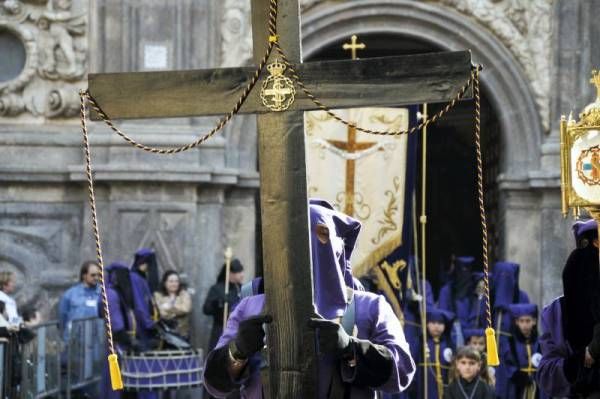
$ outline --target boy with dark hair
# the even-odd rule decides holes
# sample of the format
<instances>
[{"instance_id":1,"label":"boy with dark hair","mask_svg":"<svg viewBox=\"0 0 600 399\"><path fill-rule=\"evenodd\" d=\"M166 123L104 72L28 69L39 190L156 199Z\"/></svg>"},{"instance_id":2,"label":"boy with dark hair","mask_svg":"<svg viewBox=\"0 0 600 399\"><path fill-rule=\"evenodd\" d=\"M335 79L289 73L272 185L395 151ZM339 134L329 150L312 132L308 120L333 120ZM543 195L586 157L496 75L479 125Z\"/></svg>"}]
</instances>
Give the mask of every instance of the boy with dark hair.
<instances>
[{"instance_id":1,"label":"boy with dark hair","mask_svg":"<svg viewBox=\"0 0 600 399\"><path fill-rule=\"evenodd\" d=\"M495 397L494 392L489 383L481 377L481 371L483 364L482 354L477 350L469 346L466 346L459 349L453 361L453 367L454 375L452 381L444 391L443 399L492 399Z\"/></svg>"}]
</instances>

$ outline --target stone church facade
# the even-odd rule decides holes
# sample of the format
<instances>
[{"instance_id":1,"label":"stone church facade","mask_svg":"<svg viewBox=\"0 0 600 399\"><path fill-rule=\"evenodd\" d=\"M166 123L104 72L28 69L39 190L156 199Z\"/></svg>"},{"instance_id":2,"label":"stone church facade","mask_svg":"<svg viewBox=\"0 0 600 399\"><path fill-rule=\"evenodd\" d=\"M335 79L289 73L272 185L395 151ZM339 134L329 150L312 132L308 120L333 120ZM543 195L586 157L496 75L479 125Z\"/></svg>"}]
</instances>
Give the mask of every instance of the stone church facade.
<instances>
[{"instance_id":1,"label":"stone church facade","mask_svg":"<svg viewBox=\"0 0 600 399\"><path fill-rule=\"evenodd\" d=\"M0 54L10 54L10 61L0 59L0 269L13 269L20 280L18 298L22 303L36 303L50 318L60 293L75 280L80 261L95 257L91 235L78 113L78 90L86 86L86 73L237 66L250 63L252 50L249 0L200 1L182 0L175 2L128 0L5 0L0 3ZM419 38L446 50L472 49L474 61L486 66L481 81L501 124L501 159L498 176L501 255L522 265L521 282L537 302L547 302L561 291L560 271L572 243L568 220L560 215L558 120L561 114L580 111L595 95L588 82L591 69L600 65L600 45L594 40L600 33L591 16L599 14L600 2L581 0L446 0L430 1L384 0L333 1L303 0L302 5L303 50L305 58L343 37L379 32ZM156 247L162 269L180 270L195 293L194 308L199 310L208 288L215 282L225 246L230 245L252 275L256 267L257 190L259 183L256 158L256 136L253 117L242 116L200 148L177 156L156 156L133 149L98 123L92 123L91 139L105 261L130 260L137 247ZM213 118L183 118L174 120L130 121L119 124L131 135L151 146L172 146L186 143L214 126ZM197 310L194 320L196 331L206 333L208 320Z\"/></svg>"}]
</instances>

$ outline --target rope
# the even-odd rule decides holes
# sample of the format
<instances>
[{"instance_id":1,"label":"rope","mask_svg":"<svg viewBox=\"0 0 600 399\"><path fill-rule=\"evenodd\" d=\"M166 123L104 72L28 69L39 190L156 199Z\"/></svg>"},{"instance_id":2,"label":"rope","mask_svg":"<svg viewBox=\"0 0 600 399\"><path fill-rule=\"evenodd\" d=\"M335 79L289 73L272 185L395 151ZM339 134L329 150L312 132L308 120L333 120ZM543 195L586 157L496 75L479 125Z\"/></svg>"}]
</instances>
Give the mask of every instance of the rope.
<instances>
[{"instance_id":1,"label":"rope","mask_svg":"<svg viewBox=\"0 0 600 399\"><path fill-rule=\"evenodd\" d=\"M480 214L480 218L482 233L482 250L484 273L484 294L486 298L486 312L487 326L492 329L492 320L490 294L489 273L488 240L488 236L486 215L484 201L483 174L483 165L481 145L481 116L480 93L480 87L479 74L482 67L478 66L471 73L473 84L473 90L475 101L475 107L474 111L475 123L474 129L476 153L477 173L477 189L478 203Z\"/></svg>"},{"instance_id":2,"label":"rope","mask_svg":"<svg viewBox=\"0 0 600 399\"><path fill-rule=\"evenodd\" d=\"M277 42L275 44L276 50L286 65L294 81L311 101L321 110L325 112L332 118L349 127L368 134L393 136L413 133L427 127L430 124L435 122L455 106L457 102L464 97L468 89L473 83L474 76L472 73L469 79L459 90L450 102L442 109L430 118L428 118L421 123L405 130L386 130L386 131L363 128L341 117L332 111L331 108L323 104L306 86L299 75L294 66L288 59L284 51Z\"/></svg>"},{"instance_id":3,"label":"rope","mask_svg":"<svg viewBox=\"0 0 600 399\"><path fill-rule=\"evenodd\" d=\"M115 353L112 330L112 326L110 320L110 312L107 299L106 288L105 270L103 260L101 245L99 228L97 216L93 177L91 162L91 153L89 143L86 117L85 90L80 91L80 113L83 136L83 141L86 169L85 168L88 185L89 200L91 212L93 232L95 240L97 261L100 267L100 280L102 303L104 311L103 316L106 327L106 333L108 341L108 345L109 353L114 355Z\"/></svg>"},{"instance_id":4,"label":"rope","mask_svg":"<svg viewBox=\"0 0 600 399\"><path fill-rule=\"evenodd\" d=\"M268 24L269 39L265 53L261 59L251 78L250 82L246 85L234 107L226 114L219 119L216 126L193 142L178 147L160 148L145 145L135 140L116 127L110 118L88 90L80 94L81 98L85 95L90 104L107 126L128 143L135 147L145 151L157 154L174 154L186 151L194 148L200 145L212 137L224 127L239 111L258 81L276 42L271 40L271 38L276 38L277 0L270 0Z\"/></svg>"}]
</instances>

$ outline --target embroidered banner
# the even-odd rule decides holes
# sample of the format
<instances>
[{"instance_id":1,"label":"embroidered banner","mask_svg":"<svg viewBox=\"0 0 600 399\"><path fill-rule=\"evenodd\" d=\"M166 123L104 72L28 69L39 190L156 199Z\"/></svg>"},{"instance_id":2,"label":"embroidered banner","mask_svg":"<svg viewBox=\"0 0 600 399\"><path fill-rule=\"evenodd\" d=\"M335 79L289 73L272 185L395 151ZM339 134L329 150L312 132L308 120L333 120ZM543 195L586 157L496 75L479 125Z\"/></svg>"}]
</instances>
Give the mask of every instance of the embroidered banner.
<instances>
[{"instance_id":1,"label":"embroidered banner","mask_svg":"<svg viewBox=\"0 0 600 399\"><path fill-rule=\"evenodd\" d=\"M414 151L409 151L409 137L405 135L397 136L384 136L365 134L338 122L322 111L305 112L305 132L307 137L308 191L310 197L322 198L332 202L337 209L358 219L363 224L357 247L351 257L355 276L359 277L369 274L376 280L385 276L395 293L385 293L400 299L403 286L399 277L406 266L410 244L406 240L410 238L410 210L414 180ZM404 130L409 127L411 116L408 108L359 108L333 111L338 115L363 127L375 130ZM416 134L411 136L410 141L415 143Z\"/></svg>"}]
</instances>

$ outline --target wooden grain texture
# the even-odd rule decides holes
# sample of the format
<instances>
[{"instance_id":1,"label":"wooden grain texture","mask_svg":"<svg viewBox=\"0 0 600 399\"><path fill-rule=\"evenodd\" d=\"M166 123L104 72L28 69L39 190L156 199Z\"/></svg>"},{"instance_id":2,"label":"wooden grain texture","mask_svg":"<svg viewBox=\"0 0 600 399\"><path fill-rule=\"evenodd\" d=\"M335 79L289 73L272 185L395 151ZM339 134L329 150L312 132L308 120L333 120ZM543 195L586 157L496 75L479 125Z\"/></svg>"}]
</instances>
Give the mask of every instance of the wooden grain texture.
<instances>
[{"instance_id":1,"label":"wooden grain texture","mask_svg":"<svg viewBox=\"0 0 600 399\"><path fill-rule=\"evenodd\" d=\"M267 330L269 368L262 374L265 397L273 399L316 398L316 373L314 367L314 335L306 328L306 323L313 313L313 292L308 219L305 138L303 127L303 111L292 111L283 113L270 113L259 115L257 122L259 146L259 159L264 281L266 296L266 311L273 316L273 322ZM301 63L298 0L280 1L278 26L286 28L279 31L279 39L294 62ZM252 0L254 55L256 64L264 53L266 40L266 12L269 0Z\"/></svg>"},{"instance_id":2,"label":"wooden grain texture","mask_svg":"<svg viewBox=\"0 0 600 399\"><path fill-rule=\"evenodd\" d=\"M335 108L366 106L387 106L448 101L470 77L471 55L469 51L459 51L364 59L352 61L326 61L298 64L297 68L300 75L311 91L328 106ZM112 119L176 117L207 115L223 115L231 110L254 71L254 67L199 70L94 74L89 75L89 91ZM268 111L262 104L259 97L260 80L239 112L244 113L264 113ZM289 111L314 110L315 106L298 87L296 98ZM286 46L286 51L291 54L291 46ZM269 76L266 71L260 79Z\"/></svg>"}]
</instances>

